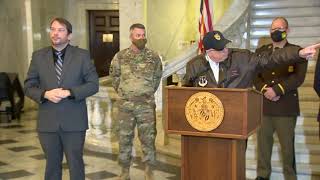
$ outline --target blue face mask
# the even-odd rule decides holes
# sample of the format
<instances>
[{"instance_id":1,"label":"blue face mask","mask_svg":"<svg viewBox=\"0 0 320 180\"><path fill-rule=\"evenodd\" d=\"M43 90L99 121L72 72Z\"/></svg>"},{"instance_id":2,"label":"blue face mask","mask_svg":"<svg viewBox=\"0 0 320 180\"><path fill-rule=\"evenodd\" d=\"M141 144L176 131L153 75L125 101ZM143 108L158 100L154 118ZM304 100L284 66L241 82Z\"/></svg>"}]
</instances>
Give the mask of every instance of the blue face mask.
<instances>
[{"instance_id":1,"label":"blue face mask","mask_svg":"<svg viewBox=\"0 0 320 180\"><path fill-rule=\"evenodd\" d=\"M275 42L279 42L285 39L286 39L287 35L286 31L283 31L277 30L271 33L271 39Z\"/></svg>"}]
</instances>

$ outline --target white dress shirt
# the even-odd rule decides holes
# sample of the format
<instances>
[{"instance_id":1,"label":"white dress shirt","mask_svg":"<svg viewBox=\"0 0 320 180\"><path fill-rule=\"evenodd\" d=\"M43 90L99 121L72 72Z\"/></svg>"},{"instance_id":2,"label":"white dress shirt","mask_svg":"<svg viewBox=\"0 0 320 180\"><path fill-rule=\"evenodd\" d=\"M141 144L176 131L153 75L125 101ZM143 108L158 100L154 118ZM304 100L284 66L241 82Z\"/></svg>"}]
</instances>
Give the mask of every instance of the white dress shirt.
<instances>
[{"instance_id":1,"label":"white dress shirt","mask_svg":"<svg viewBox=\"0 0 320 180\"><path fill-rule=\"evenodd\" d=\"M216 82L219 83L218 80L219 82L219 64L218 62L214 62L213 59L212 61L208 55L205 55L206 60L209 62L210 66L215 78Z\"/></svg>"}]
</instances>

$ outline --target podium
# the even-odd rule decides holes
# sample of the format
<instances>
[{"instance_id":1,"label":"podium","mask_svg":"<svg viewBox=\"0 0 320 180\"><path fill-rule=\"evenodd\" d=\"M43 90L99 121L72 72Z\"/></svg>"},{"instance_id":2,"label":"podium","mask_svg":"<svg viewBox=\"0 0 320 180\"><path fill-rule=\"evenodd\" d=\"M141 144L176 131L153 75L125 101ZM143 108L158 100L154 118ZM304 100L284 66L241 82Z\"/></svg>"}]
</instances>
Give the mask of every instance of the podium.
<instances>
[{"instance_id":1,"label":"podium","mask_svg":"<svg viewBox=\"0 0 320 180\"><path fill-rule=\"evenodd\" d=\"M260 93L252 89L234 89L212 88L180 87L168 87L165 88L165 112L166 132L181 135L181 180L245 180L245 163L246 139L255 132L256 128L259 126L262 119L262 104L263 98ZM224 116L220 125L214 130L206 132L200 131L192 127L187 120L185 114L185 106L189 98L197 92L208 92L214 94L222 103L224 111Z\"/></svg>"}]
</instances>

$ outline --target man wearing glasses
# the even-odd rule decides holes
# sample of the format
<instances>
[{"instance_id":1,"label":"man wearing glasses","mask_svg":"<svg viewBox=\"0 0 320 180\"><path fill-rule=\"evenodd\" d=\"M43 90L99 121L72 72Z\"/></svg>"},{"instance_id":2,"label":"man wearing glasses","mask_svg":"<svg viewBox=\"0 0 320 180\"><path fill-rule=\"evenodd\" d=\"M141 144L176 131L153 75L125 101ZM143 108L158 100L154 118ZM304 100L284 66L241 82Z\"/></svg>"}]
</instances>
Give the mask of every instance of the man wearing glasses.
<instances>
[{"instance_id":1,"label":"man wearing glasses","mask_svg":"<svg viewBox=\"0 0 320 180\"><path fill-rule=\"evenodd\" d=\"M260 73L258 75L254 82L256 89L264 94L263 107L264 116L261 124L261 128L258 130L257 137L258 160L257 165L257 180L269 179L271 172L271 161L273 141L273 135L276 131L281 147L284 176L286 180L296 180L296 167L295 158L294 139L296 120L300 113L298 92L297 88L303 83L307 68L307 61L283 65L279 65L272 69L266 69ZM287 36L289 29L288 21L282 17L277 17L272 22L270 30L270 36L272 40L271 44L265 45L255 51L258 53L263 53L272 54L279 49L290 47L298 47L298 46L288 43Z\"/></svg>"}]
</instances>

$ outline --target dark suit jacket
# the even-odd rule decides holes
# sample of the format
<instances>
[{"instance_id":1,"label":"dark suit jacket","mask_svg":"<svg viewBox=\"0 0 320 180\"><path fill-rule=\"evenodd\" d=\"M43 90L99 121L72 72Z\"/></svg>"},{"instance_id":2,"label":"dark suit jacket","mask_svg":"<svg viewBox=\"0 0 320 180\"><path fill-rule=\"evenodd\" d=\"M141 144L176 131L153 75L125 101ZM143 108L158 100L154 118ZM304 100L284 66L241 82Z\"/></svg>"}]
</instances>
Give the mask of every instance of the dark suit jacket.
<instances>
[{"instance_id":1,"label":"dark suit jacket","mask_svg":"<svg viewBox=\"0 0 320 180\"><path fill-rule=\"evenodd\" d=\"M285 64L294 61L304 61L298 56L299 47L289 47L271 55L264 53L252 53L248 50L238 49L229 49L229 54L228 58L224 61L219 63L219 82L216 82L208 61L206 60L204 55L199 55L192 59L187 65L186 74L184 78L183 82L185 86L190 86L199 87L199 82L201 77L206 79L208 82L205 87L209 87L236 88L251 88L253 84L253 80L256 76L258 72L264 68L268 68L274 67L279 64Z\"/></svg>"},{"instance_id":2,"label":"dark suit jacket","mask_svg":"<svg viewBox=\"0 0 320 180\"><path fill-rule=\"evenodd\" d=\"M319 63L320 59L320 52L319 54L316 65L314 80L314 89L317 93L320 98L320 61ZM320 123L320 107L319 109L318 118L317 118Z\"/></svg>"},{"instance_id":3,"label":"dark suit jacket","mask_svg":"<svg viewBox=\"0 0 320 180\"><path fill-rule=\"evenodd\" d=\"M25 83L25 94L39 104L38 120L37 125L37 130L43 132L52 132L57 131L60 127L66 131L85 131L88 127L88 121L86 103L85 98L94 94L98 91L98 77L94 66L90 59L88 51L69 45L67 48L64 58L62 77L60 87L66 89L70 89L74 95L74 99L66 98L56 104L49 101L41 102L41 95L45 92L43 91L54 89L59 87L57 81L53 57L52 47L46 47L33 53L31 62Z\"/></svg>"},{"instance_id":4,"label":"dark suit jacket","mask_svg":"<svg viewBox=\"0 0 320 180\"><path fill-rule=\"evenodd\" d=\"M259 73L257 77L254 82L254 84L257 90L263 93L265 92L265 87L272 87L275 92L281 98L277 101L271 101L265 98L264 98L263 102L264 115L275 116L297 116L300 114L299 101L298 91L297 89L304 81L307 68L307 61L303 61L303 62L287 64L288 65L280 65L274 68L270 69L266 69ZM273 52L273 44L268 44L256 50L257 53L265 52L271 55ZM286 43L285 47L297 46L292 44Z\"/></svg>"}]
</instances>

